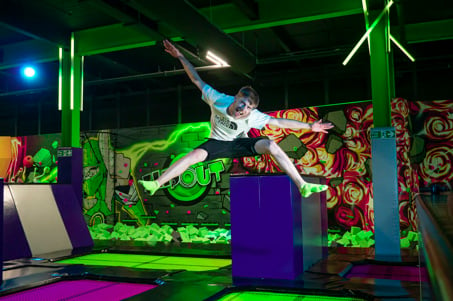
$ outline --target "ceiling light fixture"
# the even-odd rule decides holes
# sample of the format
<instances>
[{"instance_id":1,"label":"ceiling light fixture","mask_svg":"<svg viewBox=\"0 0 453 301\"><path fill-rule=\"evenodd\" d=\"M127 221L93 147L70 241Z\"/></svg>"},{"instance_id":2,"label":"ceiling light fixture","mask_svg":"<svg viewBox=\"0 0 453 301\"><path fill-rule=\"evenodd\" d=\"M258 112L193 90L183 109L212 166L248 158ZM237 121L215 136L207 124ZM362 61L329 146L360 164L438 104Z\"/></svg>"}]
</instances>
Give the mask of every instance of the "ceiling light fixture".
<instances>
[{"instance_id":1,"label":"ceiling light fixture","mask_svg":"<svg viewBox=\"0 0 453 301\"><path fill-rule=\"evenodd\" d=\"M404 54L413 62L415 62L415 58L406 50L404 48L390 33L390 39Z\"/></svg>"},{"instance_id":2,"label":"ceiling light fixture","mask_svg":"<svg viewBox=\"0 0 453 301\"><path fill-rule=\"evenodd\" d=\"M343 62L343 65L346 65L356 52L358 49L369 36L371 32L382 18L388 11L393 4L393 0L390 0L388 3L369 28L368 29L359 41L355 46L350 53Z\"/></svg>"},{"instance_id":3,"label":"ceiling light fixture","mask_svg":"<svg viewBox=\"0 0 453 301\"><path fill-rule=\"evenodd\" d=\"M219 66L226 67L230 65L225 61L210 51L208 50L206 55L206 59L210 61L216 65Z\"/></svg>"},{"instance_id":4,"label":"ceiling light fixture","mask_svg":"<svg viewBox=\"0 0 453 301\"><path fill-rule=\"evenodd\" d=\"M59 70L58 89L58 110L60 111L62 110L63 94L63 48L61 47L59 47Z\"/></svg>"},{"instance_id":5,"label":"ceiling light fixture","mask_svg":"<svg viewBox=\"0 0 453 301\"><path fill-rule=\"evenodd\" d=\"M36 72L34 68L30 66L28 66L24 68L23 71L24 76L28 78L31 78L35 76Z\"/></svg>"}]
</instances>

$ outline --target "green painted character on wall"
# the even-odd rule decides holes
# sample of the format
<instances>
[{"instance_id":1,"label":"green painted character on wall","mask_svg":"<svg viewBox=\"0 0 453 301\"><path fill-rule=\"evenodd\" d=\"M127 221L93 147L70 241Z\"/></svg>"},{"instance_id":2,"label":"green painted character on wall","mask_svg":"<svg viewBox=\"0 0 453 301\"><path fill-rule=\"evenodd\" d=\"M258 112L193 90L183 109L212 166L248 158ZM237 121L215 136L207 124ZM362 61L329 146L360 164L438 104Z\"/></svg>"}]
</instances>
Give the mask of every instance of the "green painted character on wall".
<instances>
[{"instance_id":1,"label":"green painted character on wall","mask_svg":"<svg viewBox=\"0 0 453 301\"><path fill-rule=\"evenodd\" d=\"M83 154L83 174L84 178L83 185L83 204L84 214L89 225L92 225L106 222L106 218L113 215L112 200L112 193L108 192L109 181L113 181L108 176L108 171L106 161L109 157L107 153L109 149L109 135L104 133L98 133L98 136L94 137L88 137L82 142Z\"/></svg>"}]
</instances>

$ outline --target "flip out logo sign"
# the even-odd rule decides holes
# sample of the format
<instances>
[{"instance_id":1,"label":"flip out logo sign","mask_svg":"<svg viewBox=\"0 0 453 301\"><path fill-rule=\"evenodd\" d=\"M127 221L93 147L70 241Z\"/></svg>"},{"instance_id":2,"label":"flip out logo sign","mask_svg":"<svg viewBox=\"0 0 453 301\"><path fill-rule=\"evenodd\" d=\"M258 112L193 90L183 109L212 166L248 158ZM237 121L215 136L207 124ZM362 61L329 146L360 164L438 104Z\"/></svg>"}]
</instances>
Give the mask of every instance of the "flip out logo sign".
<instances>
[{"instance_id":1,"label":"flip out logo sign","mask_svg":"<svg viewBox=\"0 0 453 301\"><path fill-rule=\"evenodd\" d=\"M186 170L183 174L162 186L161 189L167 189L167 191L172 198L177 201L186 203L187 205L192 204L206 194L211 186L213 180L217 182L221 181L221 173L226 170L222 160L215 160L217 161L212 161L206 164L201 163L193 165ZM158 178L160 174L164 172L166 169L153 171L151 174L146 175L153 179ZM177 161L184 154L181 154L173 159L170 165Z\"/></svg>"}]
</instances>

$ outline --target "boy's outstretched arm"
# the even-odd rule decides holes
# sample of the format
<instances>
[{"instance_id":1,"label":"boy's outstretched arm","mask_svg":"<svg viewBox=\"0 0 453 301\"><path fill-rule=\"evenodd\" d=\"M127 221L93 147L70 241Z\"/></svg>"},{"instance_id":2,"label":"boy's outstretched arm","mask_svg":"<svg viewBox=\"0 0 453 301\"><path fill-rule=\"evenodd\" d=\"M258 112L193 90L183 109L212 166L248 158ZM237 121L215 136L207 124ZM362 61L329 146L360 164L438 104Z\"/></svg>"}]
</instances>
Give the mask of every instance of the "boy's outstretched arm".
<instances>
[{"instance_id":1,"label":"boy's outstretched arm","mask_svg":"<svg viewBox=\"0 0 453 301\"><path fill-rule=\"evenodd\" d=\"M281 128L302 129L309 129L314 132L320 132L327 133L327 130L332 128L334 126L329 122L323 123L322 120L315 121L314 123L307 123L295 120L290 119L278 118L271 118L268 123L270 125L276 126Z\"/></svg>"},{"instance_id":2,"label":"boy's outstretched arm","mask_svg":"<svg viewBox=\"0 0 453 301\"><path fill-rule=\"evenodd\" d=\"M198 73L195 69L194 67L185 57L170 41L164 39L163 43L166 52L170 54L173 57L179 59L186 73L189 77L192 82L202 91L203 87L204 87L205 83L200 77Z\"/></svg>"}]
</instances>

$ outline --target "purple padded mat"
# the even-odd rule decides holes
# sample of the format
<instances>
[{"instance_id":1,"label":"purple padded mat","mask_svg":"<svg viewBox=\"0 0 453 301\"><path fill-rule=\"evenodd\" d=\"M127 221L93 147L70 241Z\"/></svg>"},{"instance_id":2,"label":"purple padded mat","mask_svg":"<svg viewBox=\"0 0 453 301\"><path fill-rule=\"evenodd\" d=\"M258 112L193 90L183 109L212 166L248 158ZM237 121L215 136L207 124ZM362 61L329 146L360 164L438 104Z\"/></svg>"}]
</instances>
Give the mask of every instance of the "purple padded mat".
<instances>
[{"instance_id":1,"label":"purple padded mat","mask_svg":"<svg viewBox=\"0 0 453 301\"><path fill-rule=\"evenodd\" d=\"M110 300L108 301L121 300L136 295L156 287L157 285L133 283L126 283L105 281L89 280L73 280L69 281L61 281L9 295L0 297L0 300L15 301L23 300L44 301L71 300L87 300Z\"/></svg>"},{"instance_id":2,"label":"purple padded mat","mask_svg":"<svg viewBox=\"0 0 453 301\"><path fill-rule=\"evenodd\" d=\"M344 276L348 279L355 277L358 278L368 278L385 279L407 281L413 281L417 282L421 281L428 282L428 276L425 267L406 266L371 264L358 264L353 266L349 272Z\"/></svg>"}]
</instances>

